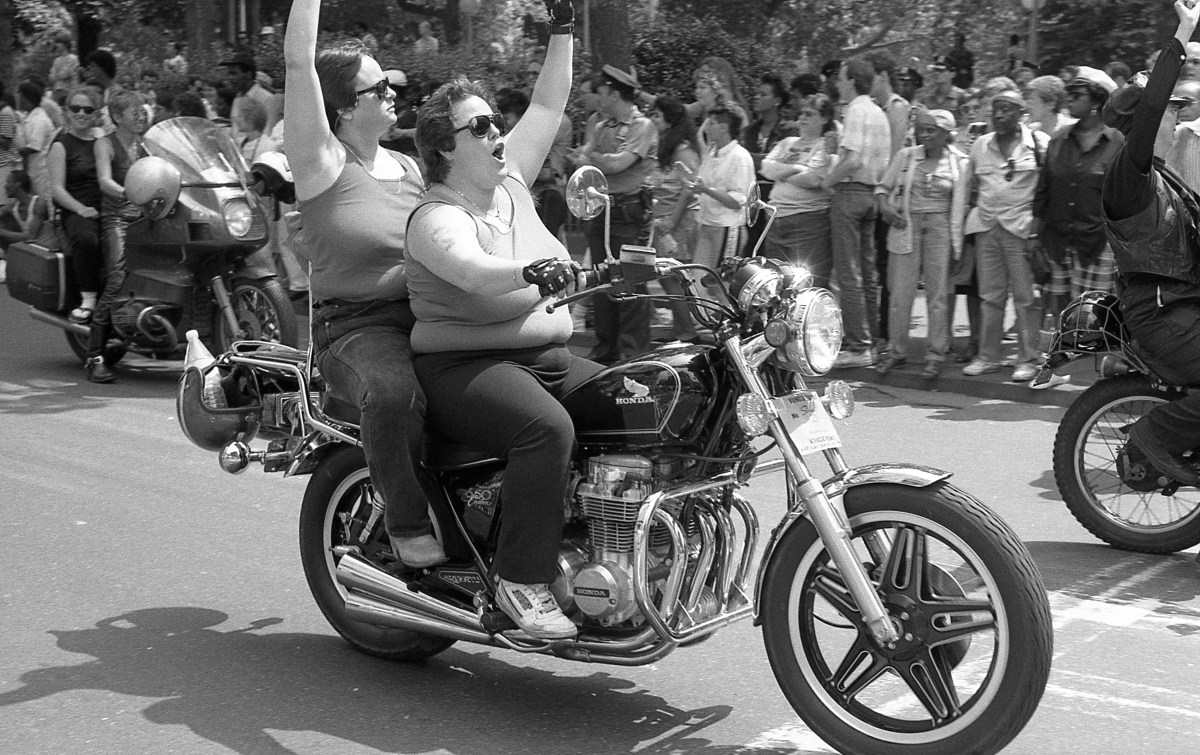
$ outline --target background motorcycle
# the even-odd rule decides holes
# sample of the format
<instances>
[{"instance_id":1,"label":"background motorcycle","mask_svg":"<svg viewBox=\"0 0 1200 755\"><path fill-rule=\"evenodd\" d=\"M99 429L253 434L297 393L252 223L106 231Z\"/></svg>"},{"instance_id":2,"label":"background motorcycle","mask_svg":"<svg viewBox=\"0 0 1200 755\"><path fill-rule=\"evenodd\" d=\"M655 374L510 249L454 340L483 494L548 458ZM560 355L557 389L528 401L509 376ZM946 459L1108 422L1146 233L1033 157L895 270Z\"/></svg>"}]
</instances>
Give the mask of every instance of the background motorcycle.
<instances>
[{"instance_id":1,"label":"background motorcycle","mask_svg":"<svg viewBox=\"0 0 1200 755\"><path fill-rule=\"evenodd\" d=\"M237 339L252 339L298 346L296 317L286 292L276 279L271 264L254 253L267 243L269 205L250 187L256 180L226 130L203 118L181 117L158 123L147 131L142 141L148 155L132 164L126 177L126 189L131 201L142 209L142 216L128 225L125 243L126 279L112 309L113 336L104 353L111 366L129 351L156 358L181 358L187 329L196 329L204 340L225 351ZM78 290L69 262L62 253L27 244L13 255L7 286L14 297L33 305L28 312L33 318L64 329L71 349L82 361L87 355L89 325L72 323L66 315L78 302Z\"/></svg>"},{"instance_id":2,"label":"background motorcycle","mask_svg":"<svg viewBox=\"0 0 1200 755\"><path fill-rule=\"evenodd\" d=\"M1150 553L1172 553L1200 543L1200 489L1187 487L1163 474L1146 460L1131 461L1125 453L1129 427L1154 406L1183 396L1191 387L1170 382L1147 365L1125 327L1116 296L1095 290L1083 294L1062 310L1057 330L1050 334L1042 349L1051 355L1033 384L1046 380L1048 375L1083 357L1093 357L1101 378L1076 398L1062 418L1053 448L1053 468L1057 486L1072 515L1091 533L1117 548Z\"/></svg>"},{"instance_id":3,"label":"background motorcycle","mask_svg":"<svg viewBox=\"0 0 1200 755\"><path fill-rule=\"evenodd\" d=\"M323 614L343 637L366 654L417 661L464 641L575 660L626 665L648 664L743 617L762 626L768 657L784 694L812 730L845 753L995 753L1021 730L1037 706L1048 678L1052 641L1048 601L1033 561L1012 530L982 503L948 483L948 473L913 464L847 465L831 417L845 418L854 408L850 386L835 380L819 395L803 383L830 370L842 340L840 312L830 292L809 287L808 273L759 258L732 261L719 272L654 258L652 249L624 247L620 261L601 269L593 289L570 298L607 293L627 295L648 280L676 275L697 320L713 329L717 346L672 344L606 369L562 399L574 419L578 443L571 486L563 492L566 527L552 593L581 629L576 639L547 642L525 638L496 606L490 564L504 512L499 492L506 462L433 438L425 462L445 494L430 505L450 563L427 570L407 570L392 556L382 524L382 505L371 484L352 411L315 376L308 353L255 343L237 343L208 373L191 367L181 380L177 409L182 430L199 447L220 451L221 467L235 473L258 461L268 471L312 475L300 510L300 550L308 584ZM739 491L753 476L786 469L789 510L771 532L755 570L759 526L756 511ZM585 167L570 182L568 204L577 215L593 218L609 205L603 174ZM713 303L693 292L689 267L718 278L726 300ZM203 384L220 376L229 409L204 406ZM804 454L821 454L834 471L824 482L812 475ZM271 441L264 451L248 448L255 435Z\"/></svg>"}]
</instances>

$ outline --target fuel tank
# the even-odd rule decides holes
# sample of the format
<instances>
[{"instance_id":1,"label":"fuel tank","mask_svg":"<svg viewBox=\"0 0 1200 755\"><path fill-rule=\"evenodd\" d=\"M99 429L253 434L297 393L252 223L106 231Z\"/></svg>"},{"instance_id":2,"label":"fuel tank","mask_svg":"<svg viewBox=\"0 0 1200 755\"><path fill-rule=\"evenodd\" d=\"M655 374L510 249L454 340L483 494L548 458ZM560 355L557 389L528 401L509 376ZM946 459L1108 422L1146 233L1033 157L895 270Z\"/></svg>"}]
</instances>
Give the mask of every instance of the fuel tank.
<instances>
[{"instance_id":1,"label":"fuel tank","mask_svg":"<svg viewBox=\"0 0 1200 755\"><path fill-rule=\"evenodd\" d=\"M690 441L696 437L716 404L717 372L711 360L712 347L681 345L667 346L604 370L565 396L562 402L574 420L578 440L582 443L652 445L657 442Z\"/></svg>"}]
</instances>

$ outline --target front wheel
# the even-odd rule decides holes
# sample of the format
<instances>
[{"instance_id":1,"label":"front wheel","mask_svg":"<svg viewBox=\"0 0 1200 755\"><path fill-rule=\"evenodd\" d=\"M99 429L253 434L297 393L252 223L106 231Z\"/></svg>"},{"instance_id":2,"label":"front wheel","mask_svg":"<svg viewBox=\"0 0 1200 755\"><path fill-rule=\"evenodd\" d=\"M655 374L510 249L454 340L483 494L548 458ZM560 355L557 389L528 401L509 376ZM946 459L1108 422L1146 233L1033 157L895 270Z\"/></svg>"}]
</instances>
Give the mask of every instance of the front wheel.
<instances>
[{"instance_id":1,"label":"front wheel","mask_svg":"<svg viewBox=\"0 0 1200 755\"><path fill-rule=\"evenodd\" d=\"M1053 467L1057 487L1072 515L1093 535L1118 548L1147 553L1172 553L1200 543L1200 489L1184 487L1169 496L1162 494L1156 482L1150 479L1136 490L1124 480L1118 467L1118 458L1128 438L1128 427L1153 408L1167 402L1167 397L1153 389L1148 379L1139 375L1104 379L1094 384L1076 399L1064 415L1056 435L1053 452Z\"/></svg>"},{"instance_id":2,"label":"front wheel","mask_svg":"<svg viewBox=\"0 0 1200 755\"><path fill-rule=\"evenodd\" d=\"M1047 684L1052 652L1052 626L1047 596L1031 556L1012 530L983 504L945 482L922 488L881 484L849 488L844 496L853 545L901 637L893 648L876 644L816 529L809 520L800 521L782 538L769 565L761 603L764 642L774 674L790 704L813 731L840 752L888 755L995 753L1013 739L1032 716Z\"/></svg>"},{"instance_id":3,"label":"front wheel","mask_svg":"<svg viewBox=\"0 0 1200 755\"><path fill-rule=\"evenodd\" d=\"M278 343L299 348L298 331L295 312L285 290L275 279L257 280L238 279L231 282L229 293L235 318L246 340L257 340ZM213 327L218 353L227 351L238 336L232 332L224 314L219 308L214 308L213 316L214 320Z\"/></svg>"},{"instance_id":4,"label":"front wheel","mask_svg":"<svg viewBox=\"0 0 1200 755\"><path fill-rule=\"evenodd\" d=\"M300 513L300 552L306 579L319 608L335 630L355 648L370 655L394 660L417 661L436 655L453 645L453 640L367 624L347 617L345 605L346 591L334 578L338 561L332 549L341 545L359 545L364 557L375 563L384 551L390 553L382 520L378 520L367 543L359 543L359 537L371 515L374 494L362 449L346 446L334 451L320 462L306 489Z\"/></svg>"}]
</instances>

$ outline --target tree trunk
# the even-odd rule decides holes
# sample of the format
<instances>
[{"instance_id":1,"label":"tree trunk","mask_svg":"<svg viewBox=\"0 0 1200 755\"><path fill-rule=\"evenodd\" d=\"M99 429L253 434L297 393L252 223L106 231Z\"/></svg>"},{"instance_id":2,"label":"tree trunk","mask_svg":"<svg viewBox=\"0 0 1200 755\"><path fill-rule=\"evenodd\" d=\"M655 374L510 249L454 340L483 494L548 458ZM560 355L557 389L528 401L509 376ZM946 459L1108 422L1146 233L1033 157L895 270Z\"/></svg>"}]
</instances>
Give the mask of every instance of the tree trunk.
<instances>
[{"instance_id":1,"label":"tree trunk","mask_svg":"<svg viewBox=\"0 0 1200 755\"><path fill-rule=\"evenodd\" d=\"M216 4L211 2L191 2L186 4L186 26L188 33L187 39L190 50L196 53L208 50L213 42L213 31L217 24L216 10Z\"/></svg>"},{"instance_id":2,"label":"tree trunk","mask_svg":"<svg viewBox=\"0 0 1200 755\"><path fill-rule=\"evenodd\" d=\"M623 70L629 70L633 62L631 33L629 28L627 0L587 0L590 4L590 45L593 65L598 68L606 64L611 64Z\"/></svg>"},{"instance_id":3,"label":"tree trunk","mask_svg":"<svg viewBox=\"0 0 1200 755\"><path fill-rule=\"evenodd\" d=\"M0 0L0 62L0 81L13 82L13 63L14 59L12 42L13 32L13 20L15 9L11 0Z\"/></svg>"}]
</instances>

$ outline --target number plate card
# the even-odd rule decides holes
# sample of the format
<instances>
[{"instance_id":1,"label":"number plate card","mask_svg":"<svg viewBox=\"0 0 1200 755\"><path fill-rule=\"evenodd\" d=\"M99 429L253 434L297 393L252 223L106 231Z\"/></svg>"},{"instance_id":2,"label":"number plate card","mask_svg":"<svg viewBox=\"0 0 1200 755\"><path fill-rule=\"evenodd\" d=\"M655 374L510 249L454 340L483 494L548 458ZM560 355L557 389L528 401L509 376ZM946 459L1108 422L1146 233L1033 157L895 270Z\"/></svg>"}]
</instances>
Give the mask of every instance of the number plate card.
<instances>
[{"instance_id":1,"label":"number plate card","mask_svg":"<svg viewBox=\"0 0 1200 755\"><path fill-rule=\"evenodd\" d=\"M840 439L824 406L816 394L808 391L800 391L772 399L793 441L801 454L807 454L827 449L840 447Z\"/></svg>"}]
</instances>

